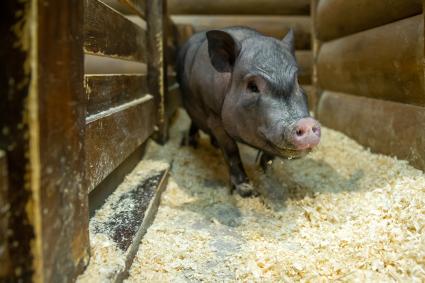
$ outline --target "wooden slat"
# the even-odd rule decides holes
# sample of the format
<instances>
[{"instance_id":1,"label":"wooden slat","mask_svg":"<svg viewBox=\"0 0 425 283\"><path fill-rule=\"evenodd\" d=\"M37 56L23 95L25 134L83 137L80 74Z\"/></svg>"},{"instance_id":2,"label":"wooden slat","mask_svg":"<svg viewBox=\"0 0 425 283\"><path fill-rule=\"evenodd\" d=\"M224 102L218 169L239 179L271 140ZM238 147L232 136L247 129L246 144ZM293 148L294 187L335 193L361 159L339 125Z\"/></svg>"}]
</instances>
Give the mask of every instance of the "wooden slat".
<instances>
[{"instance_id":1,"label":"wooden slat","mask_svg":"<svg viewBox=\"0 0 425 283\"><path fill-rule=\"evenodd\" d=\"M86 135L85 139L86 171L88 183L88 189L91 190L98 184L111 172L127 157L151 135L155 122L155 106L154 101L150 95L146 96L103 112L87 117Z\"/></svg>"},{"instance_id":2,"label":"wooden slat","mask_svg":"<svg viewBox=\"0 0 425 283\"><path fill-rule=\"evenodd\" d=\"M195 31L196 32L213 29L222 28L230 26L243 26L250 27L266 35L281 39L286 35L291 27L295 33L295 44L297 49L310 49L311 22L310 17L306 16L244 16L232 15L220 16L216 16L172 16L172 20L178 25L192 25Z\"/></svg>"},{"instance_id":3,"label":"wooden slat","mask_svg":"<svg viewBox=\"0 0 425 283\"><path fill-rule=\"evenodd\" d=\"M84 49L86 53L103 56L107 56L137 61L146 62L146 38L145 31L137 25L127 19L119 13L97 0L85 0L84 27Z\"/></svg>"},{"instance_id":4,"label":"wooden slat","mask_svg":"<svg viewBox=\"0 0 425 283\"><path fill-rule=\"evenodd\" d=\"M100 0L104 3L116 10L125 15L130 15L135 14L142 18L146 17L145 16L145 1L143 0Z\"/></svg>"},{"instance_id":5,"label":"wooden slat","mask_svg":"<svg viewBox=\"0 0 425 283\"><path fill-rule=\"evenodd\" d=\"M390 24L325 43L321 47L317 63L319 84L324 89L394 101L419 105L425 105L423 64L424 48L424 29L423 16L421 15L395 22Z\"/></svg>"},{"instance_id":6,"label":"wooden slat","mask_svg":"<svg viewBox=\"0 0 425 283\"><path fill-rule=\"evenodd\" d=\"M420 169L425 170L425 108L416 106L349 95L339 93L325 92L322 97L319 104L318 114L320 122L324 125L345 133L376 152L399 157L401 159L409 160L411 164Z\"/></svg>"},{"instance_id":7,"label":"wooden slat","mask_svg":"<svg viewBox=\"0 0 425 283\"><path fill-rule=\"evenodd\" d=\"M146 64L139 62L113 58L108 57L85 54L84 57L84 66L85 74L147 74L147 69Z\"/></svg>"},{"instance_id":8,"label":"wooden slat","mask_svg":"<svg viewBox=\"0 0 425 283\"><path fill-rule=\"evenodd\" d=\"M170 14L203 14L214 15L219 14L223 15L227 14L262 15L309 15L309 0L260 0L262 1L254 0L246 0L242 1L238 0L217 0L213 1L209 0L168 0L168 9Z\"/></svg>"},{"instance_id":9,"label":"wooden slat","mask_svg":"<svg viewBox=\"0 0 425 283\"><path fill-rule=\"evenodd\" d=\"M9 220L12 209L11 210L10 202L8 198L8 183L7 162L5 152L0 150L0 231L3 231L0 234L0 280L6 278L11 272L11 261L9 249L8 238L8 233L4 232L9 230Z\"/></svg>"},{"instance_id":10,"label":"wooden slat","mask_svg":"<svg viewBox=\"0 0 425 283\"><path fill-rule=\"evenodd\" d=\"M147 85L147 75L85 75L85 89L87 97L87 115L91 115L111 108L144 96L148 92Z\"/></svg>"},{"instance_id":11,"label":"wooden slat","mask_svg":"<svg viewBox=\"0 0 425 283\"><path fill-rule=\"evenodd\" d=\"M165 0L147 0L147 16L148 38L148 50L149 54L148 61L148 79L149 93L153 95L154 97L157 110L156 115L157 131L154 138L160 143L164 143L168 138L168 121L166 115L166 99L167 77L166 36L165 31L167 23L166 3Z\"/></svg>"},{"instance_id":12,"label":"wooden slat","mask_svg":"<svg viewBox=\"0 0 425 283\"><path fill-rule=\"evenodd\" d=\"M376 27L412 16L422 13L422 0L377 0L373 1L367 0L321 0L317 9L317 17L315 22L317 30L317 35L320 40L326 41Z\"/></svg>"},{"instance_id":13,"label":"wooden slat","mask_svg":"<svg viewBox=\"0 0 425 283\"><path fill-rule=\"evenodd\" d=\"M309 84L311 83L312 73L312 52L310 51L296 51L296 57L299 68L298 81L299 79L300 84Z\"/></svg>"},{"instance_id":14,"label":"wooden slat","mask_svg":"<svg viewBox=\"0 0 425 283\"><path fill-rule=\"evenodd\" d=\"M317 63L319 51L322 43L317 36L317 26L316 22L317 16L317 7L320 0L311 0L310 8L311 12L310 13L312 22L311 37L312 61L312 73L311 78L312 82L311 83L312 85L311 94L313 106L310 105L311 109L315 112L317 108L317 103L320 99L321 91L318 81L318 72Z\"/></svg>"},{"instance_id":15,"label":"wooden slat","mask_svg":"<svg viewBox=\"0 0 425 283\"><path fill-rule=\"evenodd\" d=\"M30 188L33 195L30 215L32 224L35 230L35 237L32 248L34 258L35 275L40 282L69 282L74 280L88 262L88 198L85 186L83 139L85 126L85 99L83 85L83 3L76 1L36 0L36 10L37 28L32 35L35 40L32 44L36 46L36 55L31 57L32 76L35 81L28 98L29 136L30 176L25 176L31 180Z\"/></svg>"},{"instance_id":16,"label":"wooden slat","mask_svg":"<svg viewBox=\"0 0 425 283\"><path fill-rule=\"evenodd\" d=\"M317 105L316 97L314 94L314 90L312 86L310 85L302 85L303 90L304 90L307 97L309 109L310 111L315 112L316 110L316 103Z\"/></svg>"}]
</instances>

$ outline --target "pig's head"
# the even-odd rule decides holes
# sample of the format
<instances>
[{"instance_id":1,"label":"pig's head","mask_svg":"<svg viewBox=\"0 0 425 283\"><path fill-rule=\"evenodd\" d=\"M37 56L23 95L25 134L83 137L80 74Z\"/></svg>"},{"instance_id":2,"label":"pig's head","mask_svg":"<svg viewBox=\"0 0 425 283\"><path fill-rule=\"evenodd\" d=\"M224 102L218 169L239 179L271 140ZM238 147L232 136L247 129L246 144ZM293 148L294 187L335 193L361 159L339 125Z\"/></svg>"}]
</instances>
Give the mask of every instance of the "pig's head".
<instances>
[{"instance_id":1,"label":"pig's head","mask_svg":"<svg viewBox=\"0 0 425 283\"><path fill-rule=\"evenodd\" d=\"M214 30L207 32L208 50L211 62L215 69L220 73L226 88L226 94L223 102L221 115L225 129L229 135L238 140L277 156L298 158L303 156L320 142L320 124L309 115L306 96L297 79L298 68L294 54L294 36L291 30L282 41L273 38L259 35L238 41L230 34L223 31Z\"/></svg>"}]
</instances>

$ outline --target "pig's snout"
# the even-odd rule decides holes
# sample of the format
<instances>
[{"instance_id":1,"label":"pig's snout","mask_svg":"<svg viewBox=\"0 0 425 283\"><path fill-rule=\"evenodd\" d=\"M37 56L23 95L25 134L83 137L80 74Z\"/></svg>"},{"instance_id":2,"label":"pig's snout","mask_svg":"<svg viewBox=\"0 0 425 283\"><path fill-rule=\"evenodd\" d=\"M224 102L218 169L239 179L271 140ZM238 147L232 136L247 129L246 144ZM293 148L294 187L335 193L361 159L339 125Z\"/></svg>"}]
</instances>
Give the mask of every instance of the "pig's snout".
<instances>
[{"instance_id":1,"label":"pig's snout","mask_svg":"<svg viewBox=\"0 0 425 283\"><path fill-rule=\"evenodd\" d=\"M303 118L295 123L292 133L292 143L298 151L299 150L310 149L314 147L320 143L321 130L319 122L312 118Z\"/></svg>"}]
</instances>

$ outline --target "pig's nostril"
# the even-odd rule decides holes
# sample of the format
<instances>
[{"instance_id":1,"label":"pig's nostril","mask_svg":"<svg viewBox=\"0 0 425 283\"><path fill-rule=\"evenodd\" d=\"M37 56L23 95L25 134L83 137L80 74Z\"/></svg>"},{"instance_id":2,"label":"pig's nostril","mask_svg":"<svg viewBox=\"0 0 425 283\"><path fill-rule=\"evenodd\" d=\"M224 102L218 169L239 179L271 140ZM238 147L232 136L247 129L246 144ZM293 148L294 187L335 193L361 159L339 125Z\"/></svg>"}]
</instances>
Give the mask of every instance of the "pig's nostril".
<instances>
[{"instance_id":1,"label":"pig's nostril","mask_svg":"<svg viewBox=\"0 0 425 283\"><path fill-rule=\"evenodd\" d=\"M312 129L313 133L317 134L315 135L320 135L320 127L316 126L315 125Z\"/></svg>"},{"instance_id":2,"label":"pig's nostril","mask_svg":"<svg viewBox=\"0 0 425 283\"><path fill-rule=\"evenodd\" d=\"M301 137L304 133L303 129L299 129L296 131L296 135L300 137L300 135Z\"/></svg>"}]
</instances>

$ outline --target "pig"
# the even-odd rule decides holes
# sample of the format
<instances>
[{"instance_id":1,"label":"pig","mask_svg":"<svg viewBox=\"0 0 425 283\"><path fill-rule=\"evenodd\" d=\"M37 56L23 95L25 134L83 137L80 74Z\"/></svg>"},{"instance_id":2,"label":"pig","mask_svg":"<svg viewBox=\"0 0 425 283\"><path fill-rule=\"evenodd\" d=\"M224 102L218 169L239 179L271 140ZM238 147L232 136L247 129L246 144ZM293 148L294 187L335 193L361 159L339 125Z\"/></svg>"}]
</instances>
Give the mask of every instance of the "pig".
<instances>
[{"instance_id":1,"label":"pig","mask_svg":"<svg viewBox=\"0 0 425 283\"><path fill-rule=\"evenodd\" d=\"M177 58L177 79L180 85L183 105L191 119L188 141L193 146L197 145L198 130L201 130L209 135L213 144L218 145L222 152L229 171L231 189L243 197L257 195L252 184L249 180L243 166L237 144L239 142L263 151L262 164L276 156L284 158L302 158L319 143L321 131L319 122L310 117L306 96L297 79L298 66L295 58L294 35L292 30L281 40L266 36L252 29L241 27L231 27L221 29L195 33L179 50Z\"/></svg>"}]
</instances>

